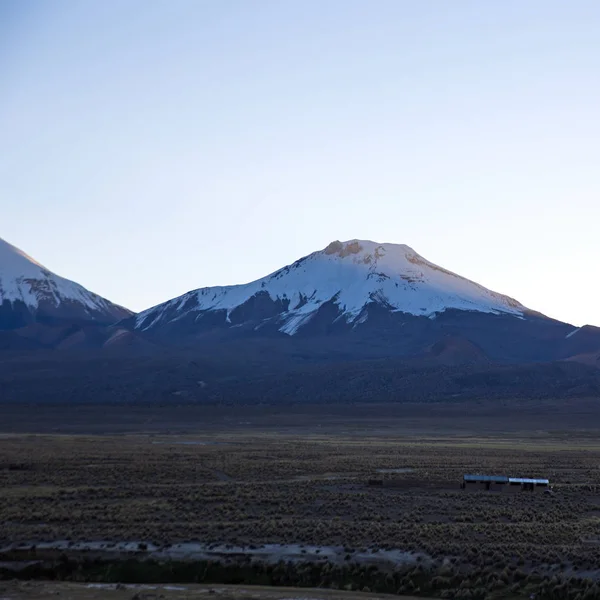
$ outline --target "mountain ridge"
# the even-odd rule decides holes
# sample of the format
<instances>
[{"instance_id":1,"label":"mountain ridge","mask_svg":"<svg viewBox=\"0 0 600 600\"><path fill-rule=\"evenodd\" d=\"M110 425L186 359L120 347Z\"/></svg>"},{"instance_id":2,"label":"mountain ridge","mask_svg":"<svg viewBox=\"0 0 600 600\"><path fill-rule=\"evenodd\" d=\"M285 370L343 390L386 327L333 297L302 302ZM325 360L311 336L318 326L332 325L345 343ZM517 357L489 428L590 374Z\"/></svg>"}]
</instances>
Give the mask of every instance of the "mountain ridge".
<instances>
[{"instance_id":1,"label":"mountain ridge","mask_svg":"<svg viewBox=\"0 0 600 600\"><path fill-rule=\"evenodd\" d=\"M154 342L188 349L226 344L248 338L287 338L292 347L298 346L290 340L304 339L300 353L304 356L321 356L325 346L333 355L344 356L349 360L379 359L387 356L411 360L411 364L436 362L461 363L518 363L555 361L600 350L600 329L587 327L581 328L555 320L525 306L513 298L496 292L429 261L409 246L354 239L344 242L336 241L261 278L245 284L199 288L160 304L125 320L120 325ZM438 355L432 355L431 348L442 349Z\"/></svg>"},{"instance_id":2,"label":"mountain ridge","mask_svg":"<svg viewBox=\"0 0 600 600\"><path fill-rule=\"evenodd\" d=\"M512 298L490 290L425 259L409 246L353 240L336 242L251 283L194 290L136 315L102 298L71 281L61 278L7 242L0 246L0 402L180 402L219 403L406 402L453 401L457 398L507 398L594 397L600 389L600 327L576 327L541 315Z\"/></svg>"},{"instance_id":3,"label":"mountain ridge","mask_svg":"<svg viewBox=\"0 0 600 600\"><path fill-rule=\"evenodd\" d=\"M409 246L355 239L344 242L336 241L257 280L245 284L199 288L135 315L53 272L17 248L4 241L0 242L0 331L4 330L0 344L2 350L35 348L62 349L111 348L126 353L175 351L222 347L245 355L245 339L258 338L287 355L293 364L295 355L309 361L338 360L370 360L392 357L418 364L522 363L552 361L588 356L600 350L600 328L586 326L578 328L546 317L510 297L491 290L425 259ZM273 345L275 338L281 338L282 344Z\"/></svg>"},{"instance_id":4,"label":"mountain ridge","mask_svg":"<svg viewBox=\"0 0 600 600\"><path fill-rule=\"evenodd\" d=\"M199 288L139 313L135 318L135 329L146 331L180 318L188 313L222 312L224 323L234 325L231 314L264 292L263 307L269 299L273 305L271 313L262 320L275 317L279 319L278 331L293 336L314 318L319 309L329 304L337 306L339 313L336 318L343 318L348 324L359 326L369 318L365 308L370 304L378 304L392 311L418 316L432 317L448 309L511 314L519 317L533 312L512 298L493 291L430 262L407 245L397 244L381 244L367 240L354 239L344 242L334 241L324 249L312 253L262 278L245 284Z\"/></svg>"}]
</instances>

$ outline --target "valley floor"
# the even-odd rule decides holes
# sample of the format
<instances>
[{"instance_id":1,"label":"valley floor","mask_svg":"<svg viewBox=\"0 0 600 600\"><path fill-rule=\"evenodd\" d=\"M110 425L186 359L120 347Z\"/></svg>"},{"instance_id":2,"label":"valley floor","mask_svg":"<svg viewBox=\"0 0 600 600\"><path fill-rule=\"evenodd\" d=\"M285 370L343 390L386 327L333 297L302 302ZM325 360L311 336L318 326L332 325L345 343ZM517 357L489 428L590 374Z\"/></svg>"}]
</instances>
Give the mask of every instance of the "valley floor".
<instances>
[{"instance_id":1,"label":"valley floor","mask_svg":"<svg viewBox=\"0 0 600 600\"><path fill-rule=\"evenodd\" d=\"M402 415L397 407L355 407L345 415L331 407L312 414L307 406L283 414L267 407L220 409L195 422L189 416L197 407L176 407L175 413L189 417L175 425L144 407L132 411L127 432L98 435L84 433L86 421L93 430L101 412L46 418L43 427L56 433L19 432L14 419L0 437L0 577L54 576L85 582L152 581L157 585L232 582L329 587L409 594L419 588L421 594L436 596L459 589L475 598L493 592L498 597L526 596L567 587L600 598L600 434L598 420L590 417L594 404L566 407L525 403L504 414L502 406L474 405L468 414L460 405L435 406ZM539 493L468 492L459 488L463 473L485 473L550 478L555 495ZM87 588L82 598L120 598L121 590ZM27 598L26 587L0 593L0 597ZM322 598L306 592L273 598ZM106 408L106 429L117 420ZM43 423L38 413L32 423Z\"/></svg>"},{"instance_id":2,"label":"valley floor","mask_svg":"<svg viewBox=\"0 0 600 600\"><path fill-rule=\"evenodd\" d=\"M347 435L400 437L426 435L490 435L527 438L550 434L576 438L581 435L600 435L600 398L588 398L529 400L518 399L421 402L319 404L299 403L291 405L281 404L243 405L188 403L171 400L163 403L141 402L136 403L80 404L67 402L60 404L16 402L0 404L0 436L10 433L39 434L159 434L232 433L243 435L262 432L297 435L330 434L336 437Z\"/></svg>"}]
</instances>

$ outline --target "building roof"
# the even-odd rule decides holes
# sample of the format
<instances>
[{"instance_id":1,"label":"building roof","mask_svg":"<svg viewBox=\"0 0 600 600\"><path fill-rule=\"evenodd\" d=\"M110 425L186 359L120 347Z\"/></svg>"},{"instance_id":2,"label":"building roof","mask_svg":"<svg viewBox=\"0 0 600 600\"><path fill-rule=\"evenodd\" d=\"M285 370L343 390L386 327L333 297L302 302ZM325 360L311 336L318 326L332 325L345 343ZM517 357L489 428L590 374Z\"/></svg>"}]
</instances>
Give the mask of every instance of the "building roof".
<instances>
[{"instance_id":1,"label":"building roof","mask_svg":"<svg viewBox=\"0 0 600 600\"><path fill-rule=\"evenodd\" d=\"M470 475L466 474L464 477L464 481L479 482L507 483L509 482L509 478L507 476L487 475Z\"/></svg>"},{"instance_id":2,"label":"building roof","mask_svg":"<svg viewBox=\"0 0 600 600\"><path fill-rule=\"evenodd\" d=\"M529 478L509 478L509 483L521 483L519 484L528 483L538 485L549 485L549 479Z\"/></svg>"}]
</instances>

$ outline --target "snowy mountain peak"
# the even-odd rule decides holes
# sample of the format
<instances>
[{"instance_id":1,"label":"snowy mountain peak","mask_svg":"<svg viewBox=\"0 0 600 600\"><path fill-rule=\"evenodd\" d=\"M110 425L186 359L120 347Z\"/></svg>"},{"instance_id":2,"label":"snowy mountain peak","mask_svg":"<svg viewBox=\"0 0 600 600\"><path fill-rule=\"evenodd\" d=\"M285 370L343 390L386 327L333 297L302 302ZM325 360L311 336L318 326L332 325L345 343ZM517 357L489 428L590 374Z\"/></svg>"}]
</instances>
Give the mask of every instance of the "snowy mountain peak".
<instances>
[{"instance_id":1,"label":"snowy mountain peak","mask_svg":"<svg viewBox=\"0 0 600 600\"><path fill-rule=\"evenodd\" d=\"M376 306L391 312L431 318L449 309L521 316L528 310L515 300L494 292L428 261L406 245L375 242L355 239L344 242L334 241L322 250L313 253L259 280L243 285L201 288L141 313L136 317L136 327L145 331L193 316L196 323L210 313L213 325L222 317L224 327L252 323L258 329L268 323L275 324L280 332L292 335L310 323L320 311L332 306L334 322L343 321L354 328L368 322L370 309Z\"/></svg>"},{"instance_id":2,"label":"snowy mountain peak","mask_svg":"<svg viewBox=\"0 0 600 600\"><path fill-rule=\"evenodd\" d=\"M18 248L0 238L0 329L17 327L41 318L45 320L52 319L85 321L112 322L132 314L127 310L114 304L74 282L54 274L41 264Z\"/></svg>"},{"instance_id":3,"label":"snowy mountain peak","mask_svg":"<svg viewBox=\"0 0 600 600\"><path fill-rule=\"evenodd\" d=\"M346 242L341 242L338 240L331 242L322 252L328 255L335 255L341 258L352 256L361 256L368 261L373 256L378 258L383 256L388 252L396 253L398 255L416 254L412 248L403 244L380 244L375 242L363 240L354 239Z\"/></svg>"},{"instance_id":4,"label":"snowy mountain peak","mask_svg":"<svg viewBox=\"0 0 600 600\"><path fill-rule=\"evenodd\" d=\"M0 239L0 259L1 275L4 277L34 276L41 270L48 272L46 268L24 252L1 238Z\"/></svg>"}]
</instances>

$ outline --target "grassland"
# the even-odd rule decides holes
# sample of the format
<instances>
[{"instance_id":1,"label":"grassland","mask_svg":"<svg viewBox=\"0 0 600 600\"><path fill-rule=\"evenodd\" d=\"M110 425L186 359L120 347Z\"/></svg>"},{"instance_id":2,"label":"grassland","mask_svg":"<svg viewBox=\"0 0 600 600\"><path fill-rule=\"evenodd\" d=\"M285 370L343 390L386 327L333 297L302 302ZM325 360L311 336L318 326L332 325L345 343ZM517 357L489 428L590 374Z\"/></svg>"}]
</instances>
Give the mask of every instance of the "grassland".
<instances>
[{"instance_id":1,"label":"grassland","mask_svg":"<svg viewBox=\"0 0 600 600\"><path fill-rule=\"evenodd\" d=\"M204 549L193 560L235 562L223 548L235 546L237 561L246 551L277 543L282 555L268 558L273 566L280 561L310 564L310 577L298 566L282 575L270 570L242 580L248 583L273 582L283 585L310 585L462 598L540 594L550 598L600 598L600 438L595 432L497 435L357 435L350 433L299 435L256 430L185 435L4 435L0 440L0 546L5 547L4 559L53 558L41 547L63 539L62 560L114 560L122 557L118 544L127 540L136 543L135 560L141 560L153 550L167 552L174 544L193 543ZM458 487L464 472L485 472L550 477L556 495L465 492ZM394 485L374 488L366 483L382 469L402 469L388 476ZM394 549L409 553L415 559L395 562L388 557ZM82 552L79 543L103 541L105 548ZM93 571L78 567L80 579ZM299 545L295 557L289 553L290 546ZM374 576L383 570L387 581ZM6 547L23 543L18 551Z\"/></svg>"}]
</instances>

